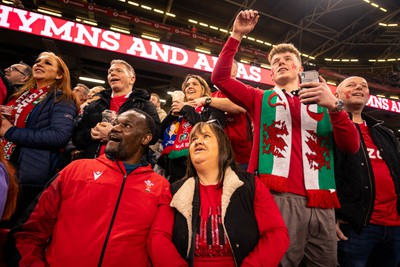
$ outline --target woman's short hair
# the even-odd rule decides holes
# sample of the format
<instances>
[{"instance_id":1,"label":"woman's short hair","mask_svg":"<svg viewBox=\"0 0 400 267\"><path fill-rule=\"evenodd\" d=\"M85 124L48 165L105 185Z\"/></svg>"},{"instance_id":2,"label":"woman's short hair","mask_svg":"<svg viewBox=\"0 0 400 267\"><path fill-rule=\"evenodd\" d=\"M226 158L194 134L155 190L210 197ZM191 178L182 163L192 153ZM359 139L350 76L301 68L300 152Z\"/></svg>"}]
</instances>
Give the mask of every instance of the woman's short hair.
<instances>
[{"instance_id":1,"label":"woman's short hair","mask_svg":"<svg viewBox=\"0 0 400 267\"><path fill-rule=\"evenodd\" d=\"M209 127L212 133L216 136L218 145L218 153L219 157L218 162L218 166L219 170L218 175L218 179L221 183L223 181L225 172L228 167L231 167L234 172L238 170L235 160L234 153L232 148L231 143L228 137L221 126L219 126L216 122L212 121L207 122L199 122L192 128L189 139L190 140L189 147L192 143L192 135L197 134L203 132L205 127ZM190 152L189 154L187 164L187 168L186 177L197 177L197 172L194 166L191 161Z\"/></svg>"}]
</instances>

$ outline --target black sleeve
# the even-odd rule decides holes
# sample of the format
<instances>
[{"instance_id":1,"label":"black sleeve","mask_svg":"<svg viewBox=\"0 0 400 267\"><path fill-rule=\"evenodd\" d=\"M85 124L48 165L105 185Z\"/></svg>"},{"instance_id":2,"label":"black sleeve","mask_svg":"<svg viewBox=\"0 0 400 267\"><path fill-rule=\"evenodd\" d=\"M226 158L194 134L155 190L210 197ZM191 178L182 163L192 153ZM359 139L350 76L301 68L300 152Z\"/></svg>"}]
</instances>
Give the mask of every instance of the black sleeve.
<instances>
[{"instance_id":1,"label":"black sleeve","mask_svg":"<svg viewBox=\"0 0 400 267\"><path fill-rule=\"evenodd\" d=\"M79 150L85 150L88 145L99 142L92 140L91 135L91 129L96 126L97 122L101 122L102 118L101 112L98 112L95 108L97 103L95 101L85 108L81 120L76 127L73 133L72 137L73 143L77 148Z\"/></svg>"}]
</instances>

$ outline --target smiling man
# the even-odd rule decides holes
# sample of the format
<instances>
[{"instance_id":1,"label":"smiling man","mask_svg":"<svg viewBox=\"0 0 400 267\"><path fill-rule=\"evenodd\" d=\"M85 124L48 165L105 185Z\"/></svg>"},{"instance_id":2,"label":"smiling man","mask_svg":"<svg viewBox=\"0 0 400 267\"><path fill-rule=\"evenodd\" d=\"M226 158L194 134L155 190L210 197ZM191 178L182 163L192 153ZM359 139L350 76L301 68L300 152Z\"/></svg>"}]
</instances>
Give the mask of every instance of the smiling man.
<instances>
[{"instance_id":1,"label":"smiling man","mask_svg":"<svg viewBox=\"0 0 400 267\"><path fill-rule=\"evenodd\" d=\"M12 230L6 245L7 262L11 266L136 266L143 267L150 266L149 258L146 248L147 237L154 220L163 209L168 209L171 198L168 181L163 177L155 173L143 156L154 133L155 124L152 118L143 111L135 109L120 114L110 132L105 154L96 159L86 159L74 161L59 173L26 212L23 220Z\"/></svg>"},{"instance_id":2,"label":"smiling man","mask_svg":"<svg viewBox=\"0 0 400 267\"><path fill-rule=\"evenodd\" d=\"M359 147L359 140L356 128L343 108L343 103L337 100L321 76L319 82L299 84L299 75L303 70L299 51L291 44L278 44L269 53L272 80L276 83L272 90L265 91L251 87L231 77L232 63L242 38L253 30L259 19L258 12L253 10L243 10L236 16L231 35L222 51L212 74L212 81L232 102L245 108L251 116L254 124L254 138L248 171L256 174L272 192L288 228L290 239L290 247L281 262L283 266L337 266L336 245L336 237L332 234L335 230L335 217L334 210L339 204L335 188L333 164L333 149L335 144L340 150L355 154Z\"/></svg>"},{"instance_id":3,"label":"smiling man","mask_svg":"<svg viewBox=\"0 0 400 267\"><path fill-rule=\"evenodd\" d=\"M145 90L133 87L136 80L136 75L134 70L130 64L123 60L112 60L110 66L107 78L110 88L99 93L100 99L92 102L85 108L82 119L75 129L73 136L73 143L82 153L82 158L94 158L105 153L104 151L112 125L110 122L104 122L102 119L102 112L108 109L118 113L134 108L139 109L149 114L154 120L156 127L154 138L151 143L156 143L160 127L160 121L155 107L150 101L150 94Z\"/></svg>"},{"instance_id":4,"label":"smiling man","mask_svg":"<svg viewBox=\"0 0 400 267\"><path fill-rule=\"evenodd\" d=\"M382 125L382 121L377 120L362 111L369 99L369 90L367 81L361 77L353 76L344 80L337 88L337 97L344 102L346 111L351 112L353 122L357 126L362 144L357 154L349 154L338 150L335 159L335 174L341 207L337 212L338 223L337 227L338 247L338 257L340 266L367 266L367 262L372 266L400 266L400 149L399 144L392 131Z\"/></svg>"}]
</instances>

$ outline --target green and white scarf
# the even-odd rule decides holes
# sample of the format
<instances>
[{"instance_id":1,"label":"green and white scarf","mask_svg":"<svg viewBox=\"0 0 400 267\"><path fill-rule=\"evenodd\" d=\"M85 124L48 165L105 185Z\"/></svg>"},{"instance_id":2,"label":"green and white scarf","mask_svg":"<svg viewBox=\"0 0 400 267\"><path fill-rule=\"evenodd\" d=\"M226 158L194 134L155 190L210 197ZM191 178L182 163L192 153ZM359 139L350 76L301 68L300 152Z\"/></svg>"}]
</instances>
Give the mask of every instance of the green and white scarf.
<instances>
[{"instance_id":1,"label":"green and white scarf","mask_svg":"<svg viewBox=\"0 0 400 267\"><path fill-rule=\"evenodd\" d=\"M315 104L307 105L302 104L300 109L301 125L301 151L303 162L303 171L305 186L308 198L308 206L312 207L331 208L340 206L337 197L334 176L332 130L329 116L326 109ZM274 88L273 90L265 91L263 98L260 123L259 174L264 184L273 191L283 192L287 192L287 186L290 167L290 161L292 150L292 120L288 101L284 93L279 88Z\"/></svg>"}]
</instances>

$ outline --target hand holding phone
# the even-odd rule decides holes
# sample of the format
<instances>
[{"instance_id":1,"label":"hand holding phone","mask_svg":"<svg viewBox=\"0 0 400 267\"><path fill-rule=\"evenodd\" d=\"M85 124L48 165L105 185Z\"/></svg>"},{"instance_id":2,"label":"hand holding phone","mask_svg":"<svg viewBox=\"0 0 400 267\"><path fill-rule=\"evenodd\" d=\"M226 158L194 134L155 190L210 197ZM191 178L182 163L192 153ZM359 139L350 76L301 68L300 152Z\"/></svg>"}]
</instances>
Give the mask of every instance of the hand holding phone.
<instances>
[{"instance_id":1,"label":"hand holding phone","mask_svg":"<svg viewBox=\"0 0 400 267\"><path fill-rule=\"evenodd\" d=\"M319 83L319 75L318 71L314 70L309 70L311 71L305 71L299 74L300 77L300 81L303 85L303 83L311 83L309 82ZM308 105L311 104L315 104L315 102L307 102L309 103L304 103ZM299 90L307 89L307 87L303 87Z\"/></svg>"}]
</instances>

